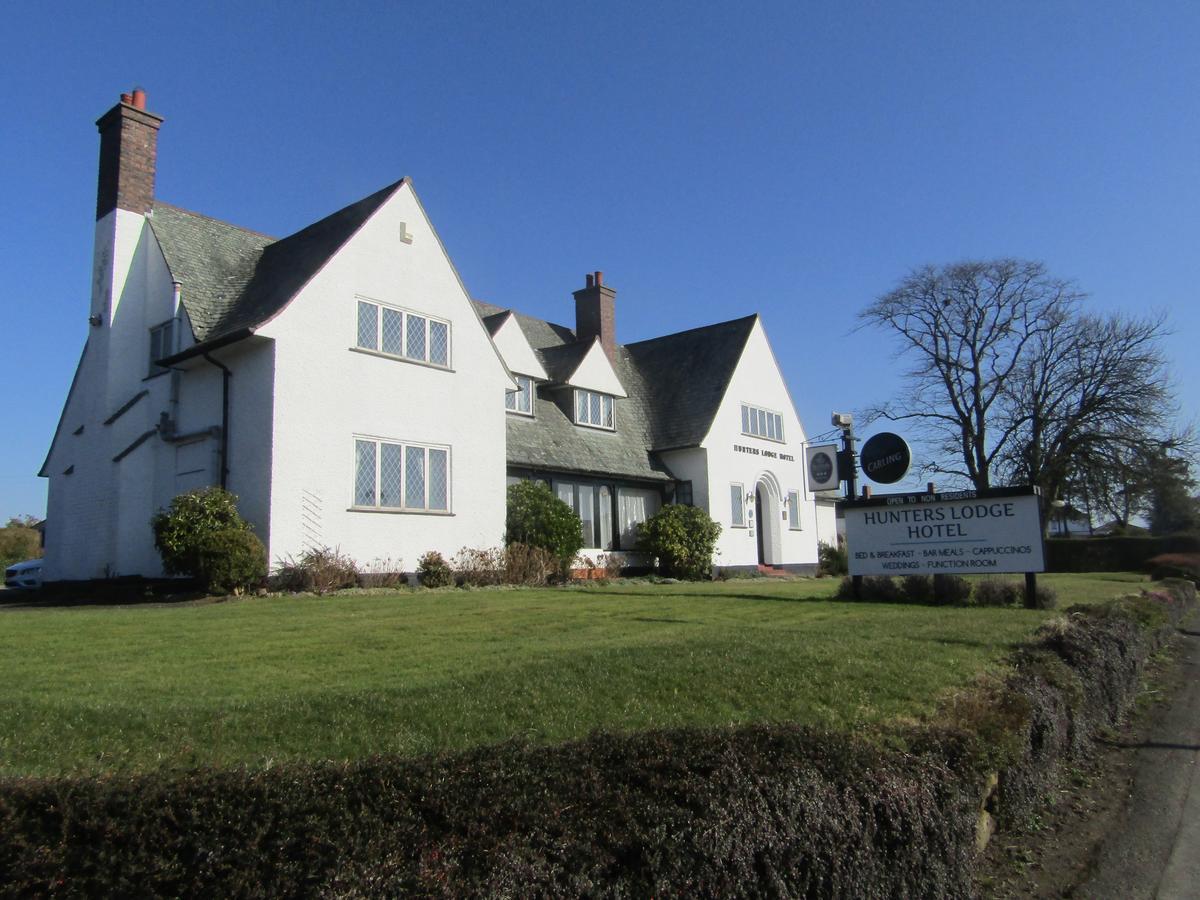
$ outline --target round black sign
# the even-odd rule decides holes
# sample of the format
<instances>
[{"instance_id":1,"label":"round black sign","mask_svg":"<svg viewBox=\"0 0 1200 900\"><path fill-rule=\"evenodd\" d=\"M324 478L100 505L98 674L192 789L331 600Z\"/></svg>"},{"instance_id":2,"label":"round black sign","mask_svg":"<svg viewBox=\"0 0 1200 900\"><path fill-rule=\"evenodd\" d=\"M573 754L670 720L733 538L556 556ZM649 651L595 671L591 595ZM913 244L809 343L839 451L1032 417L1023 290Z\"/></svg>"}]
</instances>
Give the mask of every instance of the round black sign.
<instances>
[{"instance_id":1,"label":"round black sign","mask_svg":"<svg viewBox=\"0 0 1200 900\"><path fill-rule=\"evenodd\" d=\"M911 451L905 440L895 433L882 432L868 439L861 449L860 458L862 470L866 476L877 483L890 484L899 481L907 474L911 461Z\"/></svg>"},{"instance_id":2,"label":"round black sign","mask_svg":"<svg viewBox=\"0 0 1200 900\"><path fill-rule=\"evenodd\" d=\"M834 464L832 458L826 453L822 451L813 454L810 459L810 473L813 484L822 485L829 481L834 471Z\"/></svg>"}]
</instances>

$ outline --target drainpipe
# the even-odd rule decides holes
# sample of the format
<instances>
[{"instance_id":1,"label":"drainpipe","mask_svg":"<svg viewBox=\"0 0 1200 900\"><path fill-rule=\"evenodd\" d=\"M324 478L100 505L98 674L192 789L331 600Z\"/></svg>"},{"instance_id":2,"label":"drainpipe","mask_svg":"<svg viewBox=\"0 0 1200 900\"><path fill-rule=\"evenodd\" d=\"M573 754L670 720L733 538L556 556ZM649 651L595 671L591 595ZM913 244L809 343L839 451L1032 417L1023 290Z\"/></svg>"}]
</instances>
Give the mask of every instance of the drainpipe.
<instances>
[{"instance_id":1,"label":"drainpipe","mask_svg":"<svg viewBox=\"0 0 1200 900\"><path fill-rule=\"evenodd\" d=\"M227 485L229 469L228 460L229 436L229 389L232 373L230 369L207 353L201 355L208 362L220 369L223 373L222 382L222 414L220 460L220 485L221 489L227 489Z\"/></svg>"}]
</instances>

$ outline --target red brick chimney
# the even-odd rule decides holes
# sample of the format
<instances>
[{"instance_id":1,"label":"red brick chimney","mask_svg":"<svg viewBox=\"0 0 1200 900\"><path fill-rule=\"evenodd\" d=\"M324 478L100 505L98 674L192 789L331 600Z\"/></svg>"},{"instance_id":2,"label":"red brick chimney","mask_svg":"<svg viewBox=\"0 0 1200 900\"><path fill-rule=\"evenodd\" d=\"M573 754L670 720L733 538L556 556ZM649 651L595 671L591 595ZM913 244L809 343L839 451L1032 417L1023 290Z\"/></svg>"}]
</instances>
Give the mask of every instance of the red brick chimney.
<instances>
[{"instance_id":1,"label":"red brick chimney","mask_svg":"<svg viewBox=\"0 0 1200 900\"><path fill-rule=\"evenodd\" d=\"M119 103L101 117L96 123L101 137L96 215L98 221L117 207L143 215L148 211L154 196L157 136L163 118L145 111L146 94L141 88L135 88L133 92L122 94Z\"/></svg>"},{"instance_id":2,"label":"red brick chimney","mask_svg":"<svg viewBox=\"0 0 1200 900\"><path fill-rule=\"evenodd\" d=\"M598 271L586 275L586 287L574 292L576 311L576 337L582 341L589 341L598 336L606 353L615 364L616 356L615 312L615 290L603 284L603 272Z\"/></svg>"}]
</instances>

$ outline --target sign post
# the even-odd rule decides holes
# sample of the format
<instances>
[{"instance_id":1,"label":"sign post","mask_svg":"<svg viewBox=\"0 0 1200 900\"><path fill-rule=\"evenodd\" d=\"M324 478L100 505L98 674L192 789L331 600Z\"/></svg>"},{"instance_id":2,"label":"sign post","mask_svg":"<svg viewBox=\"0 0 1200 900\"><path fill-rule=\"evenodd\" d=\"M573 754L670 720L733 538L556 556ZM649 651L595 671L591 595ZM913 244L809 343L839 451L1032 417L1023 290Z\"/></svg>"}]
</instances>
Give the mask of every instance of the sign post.
<instances>
[{"instance_id":1,"label":"sign post","mask_svg":"<svg viewBox=\"0 0 1200 900\"><path fill-rule=\"evenodd\" d=\"M1044 570L1044 550L1040 511L1040 492L1034 486L936 493L893 494L843 501L850 575L965 574L1025 573L1026 577L1026 606L1035 605L1036 573Z\"/></svg>"}]
</instances>

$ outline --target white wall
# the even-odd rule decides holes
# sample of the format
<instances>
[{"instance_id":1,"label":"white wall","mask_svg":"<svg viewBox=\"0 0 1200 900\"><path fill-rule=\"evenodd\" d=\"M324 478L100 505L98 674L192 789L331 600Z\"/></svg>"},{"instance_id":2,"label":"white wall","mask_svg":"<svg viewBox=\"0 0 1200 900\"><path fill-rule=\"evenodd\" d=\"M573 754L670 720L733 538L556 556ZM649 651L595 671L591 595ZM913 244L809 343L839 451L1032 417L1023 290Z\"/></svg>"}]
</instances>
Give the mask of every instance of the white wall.
<instances>
[{"instance_id":1,"label":"white wall","mask_svg":"<svg viewBox=\"0 0 1200 900\"><path fill-rule=\"evenodd\" d=\"M743 496L753 493L760 481L768 486L771 496L763 516L770 519L765 533L773 539L767 549L767 561L773 564L815 564L817 560L816 506L803 481L803 448L806 437L759 319L754 326L709 433L701 445L707 452L709 513L723 528L717 549L717 566L754 566L758 560L753 504L744 504L746 527L733 527L729 484L741 483ZM744 402L782 415L785 441L781 442L742 433L741 408ZM783 516L783 501L793 489L800 497L800 530L793 530ZM738 451L735 447L748 448L751 452Z\"/></svg>"},{"instance_id":2,"label":"white wall","mask_svg":"<svg viewBox=\"0 0 1200 900\"><path fill-rule=\"evenodd\" d=\"M275 340L275 370L273 458L269 500L271 524L269 546L272 561L299 554L312 545L337 547L363 564L387 558L411 571L424 551L435 549L450 557L464 546L494 546L502 540L505 508L505 433L504 390L512 384L415 195L406 183L389 199L286 309L259 332ZM359 511L353 507L355 435L450 446L450 515ZM358 295L451 321L451 371L356 351L356 305ZM413 238L411 245L398 239L402 221Z\"/></svg>"}]
</instances>

